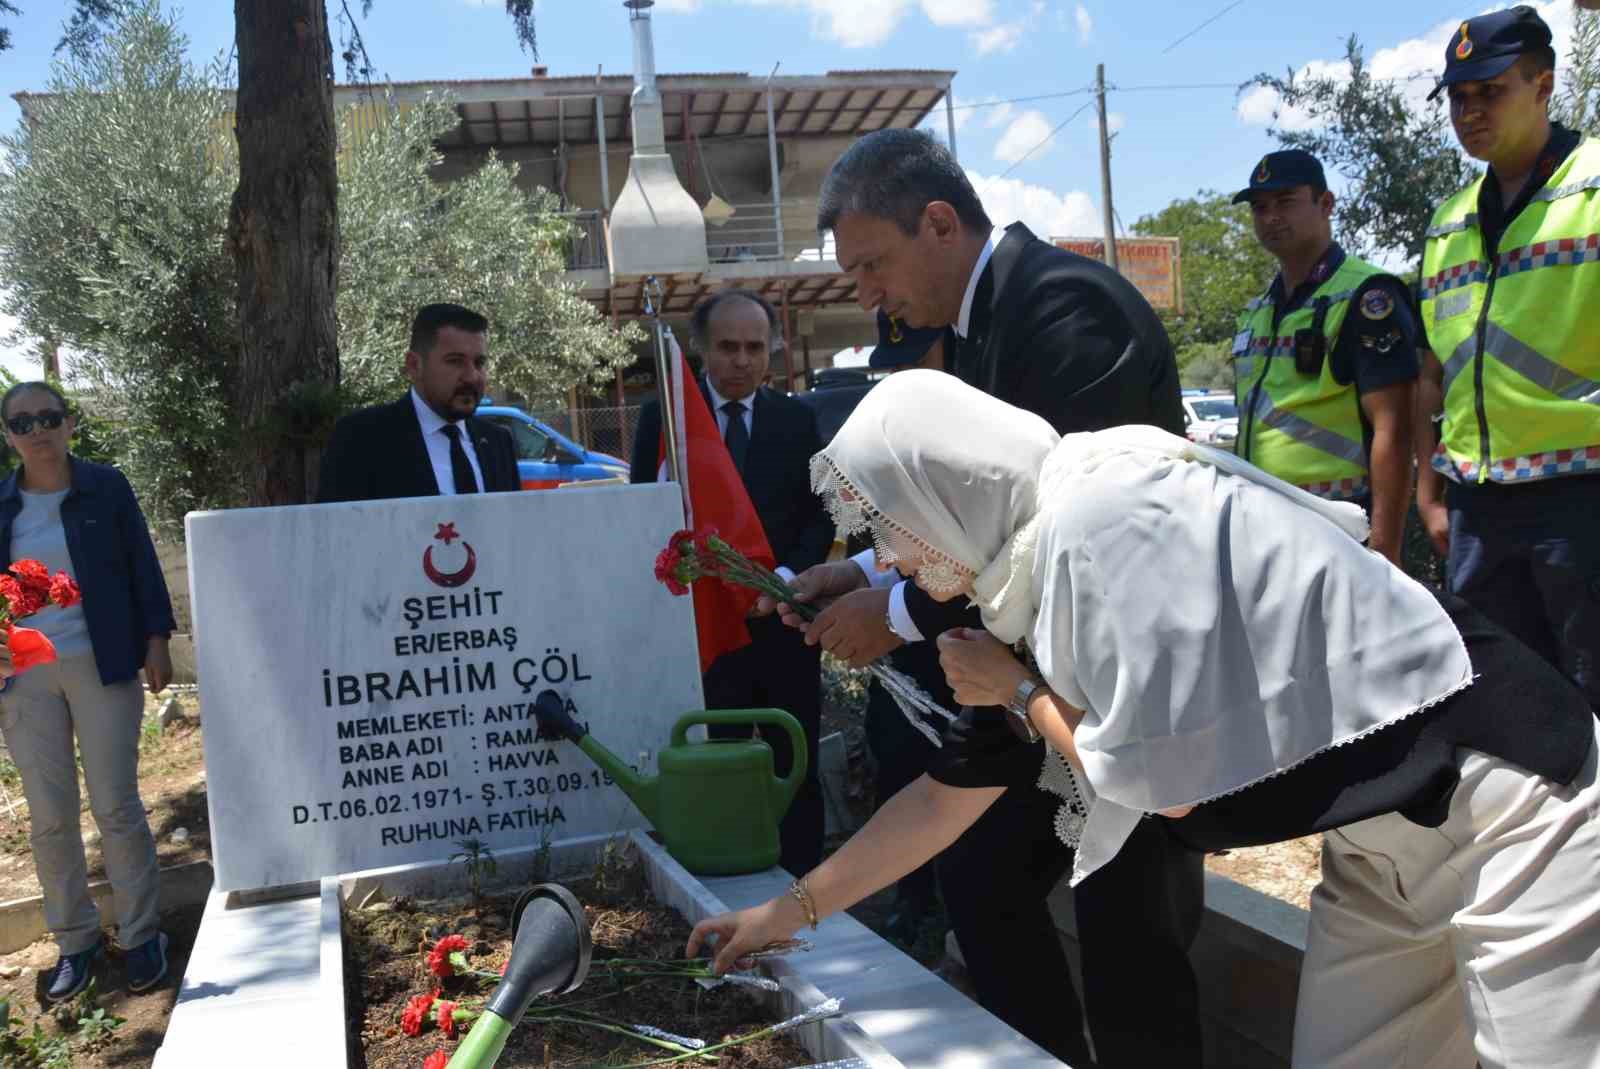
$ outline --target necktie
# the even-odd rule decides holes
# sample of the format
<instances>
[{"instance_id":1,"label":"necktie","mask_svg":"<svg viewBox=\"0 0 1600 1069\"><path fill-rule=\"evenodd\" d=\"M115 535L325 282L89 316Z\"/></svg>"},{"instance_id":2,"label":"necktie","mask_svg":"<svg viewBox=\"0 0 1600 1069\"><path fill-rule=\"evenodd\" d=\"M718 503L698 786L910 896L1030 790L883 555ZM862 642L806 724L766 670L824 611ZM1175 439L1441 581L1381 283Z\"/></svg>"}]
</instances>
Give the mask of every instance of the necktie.
<instances>
[{"instance_id":1,"label":"necktie","mask_svg":"<svg viewBox=\"0 0 1600 1069\"><path fill-rule=\"evenodd\" d=\"M461 429L457 424L447 424L441 431L449 439L451 468L457 494L478 493L480 489L468 458L460 440Z\"/></svg>"},{"instance_id":2,"label":"necktie","mask_svg":"<svg viewBox=\"0 0 1600 1069\"><path fill-rule=\"evenodd\" d=\"M736 469L743 476L745 468L745 463L749 442L749 434L744 421L743 405L737 401L727 401L721 406L728 419L724 439Z\"/></svg>"}]
</instances>

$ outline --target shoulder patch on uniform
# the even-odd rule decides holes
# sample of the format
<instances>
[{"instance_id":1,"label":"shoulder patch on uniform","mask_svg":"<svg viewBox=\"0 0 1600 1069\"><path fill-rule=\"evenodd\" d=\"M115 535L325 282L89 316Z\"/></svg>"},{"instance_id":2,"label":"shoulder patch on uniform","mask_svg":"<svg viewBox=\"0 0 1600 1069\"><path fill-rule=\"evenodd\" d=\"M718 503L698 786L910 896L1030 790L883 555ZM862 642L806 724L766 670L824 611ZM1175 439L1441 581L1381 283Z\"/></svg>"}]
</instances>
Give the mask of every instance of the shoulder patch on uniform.
<instances>
[{"instance_id":1,"label":"shoulder patch on uniform","mask_svg":"<svg viewBox=\"0 0 1600 1069\"><path fill-rule=\"evenodd\" d=\"M1360 300L1360 310L1363 316L1370 320L1378 321L1388 318L1395 311L1395 301L1391 294L1384 287L1378 286L1367 291Z\"/></svg>"}]
</instances>

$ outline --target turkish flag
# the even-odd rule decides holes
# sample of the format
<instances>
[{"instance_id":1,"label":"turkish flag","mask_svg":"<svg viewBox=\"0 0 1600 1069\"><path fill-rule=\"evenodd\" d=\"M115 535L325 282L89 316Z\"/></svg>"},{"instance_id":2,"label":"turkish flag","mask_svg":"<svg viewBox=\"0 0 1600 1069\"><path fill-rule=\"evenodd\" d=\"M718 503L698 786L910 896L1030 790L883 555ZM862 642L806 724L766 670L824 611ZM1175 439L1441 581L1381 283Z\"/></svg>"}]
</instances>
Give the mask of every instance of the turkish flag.
<instances>
[{"instance_id":1,"label":"turkish flag","mask_svg":"<svg viewBox=\"0 0 1600 1069\"><path fill-rule=\"evenodd\" d=\"M686 525L695 532L714 527L722 539L751 560L769 569L775 567L774 556L752 501L726 447L717 422L702 393L690 377L682 351L669 333L667 337L672 367L669 390L678 432L678 463L685 487ZM758 597L757 592L710 577L694 582L692 589L702 673L722 654L747 646L751 639L744 619ZM665 429L658 444L659 478L667 479Z\"/></svg>"}]
</instances>

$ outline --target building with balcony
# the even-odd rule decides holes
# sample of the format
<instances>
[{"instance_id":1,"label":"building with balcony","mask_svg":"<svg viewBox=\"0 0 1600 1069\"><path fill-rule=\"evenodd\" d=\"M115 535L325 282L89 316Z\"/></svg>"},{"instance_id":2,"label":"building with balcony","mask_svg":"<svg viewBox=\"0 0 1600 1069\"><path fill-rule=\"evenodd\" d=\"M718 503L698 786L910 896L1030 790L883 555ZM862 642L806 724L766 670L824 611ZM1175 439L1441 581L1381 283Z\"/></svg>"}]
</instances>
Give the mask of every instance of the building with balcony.
<instances>
[{"instance_id":1,"label":"building with balcony","mask_svg":"<svg viewBox=\"0 0 1600 1069\"><path fill-rule=\"evenodd\" d=\"M941 107L953 142L949 95L953 70L865 70L765 77L746 73L650 74L660 100L656 182L675 182L679 192L645 196L630 218L632 249L652 230L675 232L643 265L623 248L623 216L638 184L639 160L653 155L634 144L640 81L635 75L552 76L541 66L527 79L398 83L388 88L401 106L432 94L449 94L461 123L440 141L442 182L470 172L490 150L519 165L519 182L555 192L574 225L566 278L612 322L646 318L647 277L656 279L662 311L680 339L687 339L688 312L706 295L728 286L760 291L781 313L785 345L773 369L773 385L798 390L842 348L874 343L875 322L855 304L855 287L816 232L817 195L828 168L857 137L880 128L919 126ZM624 450L631 436L631 412L656 389L653 353L647 345L605 397L573 398L568 429L598 449ZM338 87L335 107L358 104L362 88ZM589 419L615 425L615 429L584 426Z\"/></svg>"}]
</instances>

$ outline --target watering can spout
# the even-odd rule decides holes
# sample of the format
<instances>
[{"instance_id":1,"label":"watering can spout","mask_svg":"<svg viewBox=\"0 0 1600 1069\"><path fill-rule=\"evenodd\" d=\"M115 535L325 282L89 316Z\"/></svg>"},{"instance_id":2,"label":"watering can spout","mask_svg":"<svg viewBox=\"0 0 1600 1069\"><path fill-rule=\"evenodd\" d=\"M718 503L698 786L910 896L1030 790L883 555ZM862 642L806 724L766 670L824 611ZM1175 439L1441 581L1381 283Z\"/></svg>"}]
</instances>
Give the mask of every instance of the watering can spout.
<instances>
[{"instance_id":1,"label":"watering can spout","mask_svg":"<svg viewBox=\"0 0 1600 1069\"><path fill-rule=\"evenodd\" d=\"M554 736L572 741L618 784L649 822L656 824L658 815L659 778L643 776L591 736L585 727L572 718L563 699L558 692L548 689L539 693L534 699L534 710L542 736Z\"/></svg>"},{"instance_id":2,"label":"watering can spout","mask_svg":"<svg viewBox=\"0 0 1600 1069\"><path fill-rule=\"evenodd\" d=\"M656 824L658 819L659 777L644 777L624 762L614 753L586 734L579 740L578 745L599 767L613 778L617 784L652 825Z\"/></svg>"}]
</instances>

